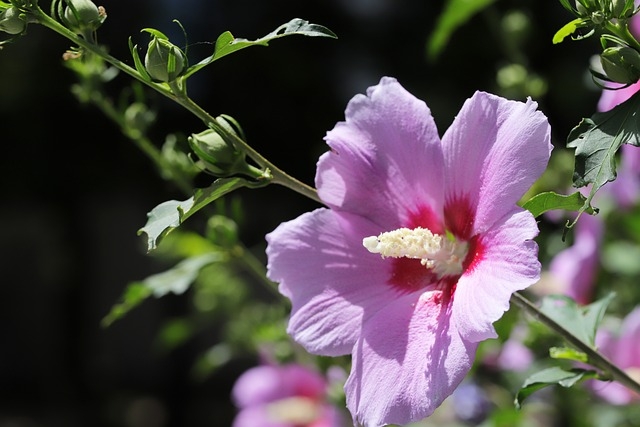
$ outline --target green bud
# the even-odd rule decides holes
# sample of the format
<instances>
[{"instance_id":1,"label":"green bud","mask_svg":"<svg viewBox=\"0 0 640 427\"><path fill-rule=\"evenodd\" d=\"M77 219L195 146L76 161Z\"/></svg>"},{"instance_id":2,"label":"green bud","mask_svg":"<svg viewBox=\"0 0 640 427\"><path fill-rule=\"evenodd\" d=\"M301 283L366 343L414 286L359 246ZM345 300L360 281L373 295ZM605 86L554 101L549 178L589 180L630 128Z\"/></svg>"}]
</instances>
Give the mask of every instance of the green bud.
<instances>
[{"instance_id":1,"label":"green bud","mask_svg":"<svg viewBox=\"0 0 640 427\"><path fill-rule=\"evenodd\" d=\"M0 13L0 31L2 31L13 35L22 33L26 29L27 23L25 18L20 16L20 10L15 7L11 7L1 12Z\"/></svg>"},{"instance_id":2,"label":"green bud","mask_svg":"<svg viewBox=\"0 0 640 427\"><path fill-rule=\"evenodd\" d=\"M168 39L162 38L152 35L152 39L149 43L145 59L145 68L152 79L157 82L171 82L181 75L187 65L187 61L186 56L182 50L168 41Z\"/></svg>"},{"instance_id":3,"label":"green bud","mask_svg":"<svg viewBox=\"0 0 640 427\"><path fill-rule=\"evenodd\" d=\"M106 18L106 13L104 8L96 6L91 0L67 0L68 5L64 10L63 21L66 26L77 34L82 35L96 31L102 24Z\"/></svg>"},{"instance_id":4,"label":"green bud","mask_svg":"<svg viewBox=\"0 0 640 427\"><path fill-rule=\"evenodd\" d=\"M602 66L608 78L615 82L623 84L629 84L634 83L640 79L640 55L636 50L629 47L621 46L606 48L600 56Z\"/></svg>"},{"instance_id":5,"label":"green bud","mask_svg":"<svg viewBox=\"0 0 640 427\"><path fill-rule=\"evenodd\" d=\"M217 176L230 176L239 173L247 172L250 167L245 160L245 154L226 142L218 133L211 129L208 129L200 133L191 135L188 139L189 144L192 149L204 164L208 171Z\"/></svg>"}]
</instances>

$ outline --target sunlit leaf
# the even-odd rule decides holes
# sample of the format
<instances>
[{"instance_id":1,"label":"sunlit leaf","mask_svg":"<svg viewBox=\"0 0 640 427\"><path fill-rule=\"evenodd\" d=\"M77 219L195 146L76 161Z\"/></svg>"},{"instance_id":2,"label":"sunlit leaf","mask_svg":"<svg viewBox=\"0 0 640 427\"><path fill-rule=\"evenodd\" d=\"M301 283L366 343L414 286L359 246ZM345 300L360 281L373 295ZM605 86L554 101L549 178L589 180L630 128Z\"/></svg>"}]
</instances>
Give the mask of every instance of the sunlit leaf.
<instances>
[{"instance_id":1,"label":"sunlit leaf","mask_svg":"<svg viewBox=\"0 0 640 427\"><path fill-rule=\"evenodd\" d=\"M604 315L606 308L613 298L615 294L611 293L605 297L586 306L580 306L572 299L563 295L551 295L544 298L540 307L540 311L553 320L562 326L576 338L595 350L595 335L598 327Z\"/></svg>"},{"instance_id":2,"label":"sunlit leaf","mask_svg":"<svg viewBox=\"0 0 640 427\"><path fill-rule=\"evenodd\" d=\"M586 198L580 192L576 192L570 195L562 195L552 192L545 192L536 195L523 204L523 208L529 211L536 217L550 210L556 210L579 211L584 205ZM590 214L594 213L593 209L589 209L586 211Z\"/></svg>"},{"instance_id":3,"label":"sunlit leaf","mask_svg":"<svg viewBox=\"0 0 640 427\"><path fill-rule=\"evenodd\" d=\"M146 224L138 231L138 235L146 233L148 237L147 244L147 250L151 251L155 249L160 241L168 232L182 224L185 220L208 204L230 192L250 184L243 178L233 177L235 178L221 178L216 180L211 186L200 189L196 189L193 196L187 200L181 201L172 200L164 202L157 206L148 213L148 219Z\"/></svg>"},{"instance_id":4,"label":"sunlit leaf","mask_svg":"<svg viewBox=\"0 0 640 427\"><path fill-rule=\"evenodd\" d=\"M581 369L564 370L558 367L552 367L538 372L526 379L517 394L514 401L516 408L520 408L523 401L534 392L545 387L552 385L559 385L566 388L570 387L582 380L597 377L597 372Z\"/></svg>"},{"instance_id":5,"label":"sunlit leaf","mask_svg":"<svg viewBox=\"0 0 640 427\"><path fill-rule=\"evenodd\" d=\"M446 45L453 32L469 20L474 15L492 4L496 0L447 0L443 10L436 23L436 27L430 36L427 45L427 52L429 59L434 60L438 56Z\"/></svg>"},{"instance_id":6,"label":"sunlit leaf","mask_svg":"<svg viewBox=\"0 0 640 427\"><path fill-rule=\"evenodd\" d=\"M586 363L588 360L588 356L583 352L567 347L553 347L549 349L550 357L556 359L571 360Z\"/></svg>"},{"instance_id":7,"label":"sunlit leaf","mask_svg":"<svg viewBox=\"0 0 640 427\"><path fill-rule=\"evenodd\" d=\"M638 121L638 117L640 105L640 93L636 93L628 100L608 112L602 113L596 113L590 118L583 119L580 124L571 131L568 137L567 148L576 148L575 155L574 186L581 187L592 184L591 190L585 202L584 209L588 208L596 192L606 183L616 178L616 153L623 144L640 145L640 127Z\"/></svg>"},{"instance_id":8,"label":"sunlit leaf","mask_svg":"<svg viewBox=\"0 0 640 427\"><path fill-rule=\"evenodd\" d=\"M216 41L213 54L188 69L184 75L186 77L194 73L205 66L220 58L250 46L268 46L270 41L283 37L291 35L301 35L314 37L323 37L338 38L333 32L324 26L310 23L308 21L296 18L287 23L280 26L270 33L263 37L252 41L241 38L236 38L228 31L221 34Z\"/></svg>"},{"instance_id":9,"label":"sunlit leaf","mask_svg":"<svg viewBox=\"0 0 640 427\"><path fill-rule=\"evenodd\" d=\"M586 23L588 21L582 18L578 18L573 20L566 24L555 33L552 40L554 44L558 44L562 42L565 38L575 33L576 29L583 27Z\"/></svg>"}]
</instances>

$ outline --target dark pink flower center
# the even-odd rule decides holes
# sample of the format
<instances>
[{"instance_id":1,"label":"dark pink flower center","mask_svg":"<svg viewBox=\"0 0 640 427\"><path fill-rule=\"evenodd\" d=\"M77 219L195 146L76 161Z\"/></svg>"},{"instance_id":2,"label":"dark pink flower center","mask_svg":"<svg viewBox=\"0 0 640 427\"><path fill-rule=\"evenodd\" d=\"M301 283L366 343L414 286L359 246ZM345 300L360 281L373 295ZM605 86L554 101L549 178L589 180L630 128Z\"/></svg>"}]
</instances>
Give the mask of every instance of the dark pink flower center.
<instances>
[{"instance_id":1,"label":"dark pink flower center","mask_svg":"<svg viewBox=\"0 0 640 427\"><path fill-rule=\"evenodd\" d=\"M391 274L387 282L395 288L404 292L412 292L429 287L435 287L444 291L445 295L453 297L458 280L461 275L473 269L483 257L484 248L480 234L472 236L475 214L475 210L466 197L458 197L447 203L444 210L444 223L430 206L420 206L415 212L411 212L406 227L414 229L419 227L426 228L436 234L444 235L448 232L461 242L466 242L468 246L467 253L462 264L463 269L462 273L455 275L438 276L432 269L426 268L420 259L402 258L394 258L385 260L392 263Z\"/></svg>"}]
</instances>

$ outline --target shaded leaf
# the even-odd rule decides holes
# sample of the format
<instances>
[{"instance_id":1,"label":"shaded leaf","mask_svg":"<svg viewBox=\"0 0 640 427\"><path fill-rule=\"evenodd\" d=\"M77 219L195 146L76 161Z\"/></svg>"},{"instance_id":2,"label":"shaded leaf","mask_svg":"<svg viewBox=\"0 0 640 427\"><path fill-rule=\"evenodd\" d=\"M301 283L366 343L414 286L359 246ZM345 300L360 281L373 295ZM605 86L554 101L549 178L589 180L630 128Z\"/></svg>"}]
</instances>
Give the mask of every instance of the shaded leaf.
<instances>
[{"instance_id":1,"label":"shaded leaf","mask_svg":"<svg viewBox=\"0 0 640 427\"><path fill-rule=\"evenodd\" d=\"M523 204L523 208L529 211L536 217L550 210L557 210L578 211L584 206L586 199L580 192L576 192L570 195L561 195L554 192L545 192L536 195ZM592 208L587 209L587 213L592 214L595 212Z\"/></svg>"},{"instance_id":2,"label":"shaded leaf","mask_svg":"<svg viewBox=\"0 0 640 427\"><path fill-rule=\"evenodd\" d=\"M241 38L236 38L228 31L221 34L216 41L213 54L188 69L184 75L186 77L194 73L212 62L225 56L250 46L268 46L268 43L272 40L291 35L301 35L314 37L323 37L338 38L333 32L324 26L313 24L298 18L296 18L280 26L270 33L263 37L252 41Z\"/></svg>"},{"instance_id":3,"label":"shaded leaf","mask_svg":"<svg viewBox=\"0 0 640 427\"><path fill-rule=\"evenodd\" d=\"M168 232L182 224L185 220L208 204L230 192L239 188L250 185L250 183L244 179L236 177L234 178L221 178L216 180L211 186L201 189L196 189L193 196L187 200L181 201L172 200L164 202L157 206L148 213L148 219L146 224L138 232L138 236L145 232L148 236L147 243L147 250L151 251L155 249L160 241Z\"/></svg>"},{"instance_id":4,"label":"shaded leaf","mask_svg":"<svg viewBox=\"0 0 640 427\"><path fill-rule=\"evenodd\" d=\"M448 0L446 3L442 12L436 23L436 27L430 36L427 45L427 52L429 59L434 60L441 52L446 45L453 32L469 20L474 15L492 4L496 0Z\"/></svg>"},{"instance_id":5,"label":"shaded leaf","mask_svg":"<svg viewBox=\"0 0 640 427\"><path fill-rule=\"evenodd\" d=\"M638 121L638 113L640 106L640 93L636 93L628 100L608 112L602 113L596 113L590 118L583 119L580 124L571 131L568 137L567 148L575 148L574 186L581 187L592 184L591 190L585 202L583 210L588 208L596 192L606 183L616 178L616 163L615 154L622 144L640 145L640 127Z\"/></svg>"},{"instance_id":6,"label":"shaded leaf","mask_svg":"<svg viewBox=\"0 0 640 427\"><path fill-rule=\"evenodd\" d=\"M157 298L161 297L169 293L180 294L185 292L197 277L201 269L210 264L224 260L226 256L222 253L214 252L186 259L180 262L170 269L161 273L155 274L148 277L142 281L132 283L128 285L122 297L122 302L114 306L108 315L103 318L102 323L104 327L108 326L117 320L121 318L127 313L152 295Z\"/></svg>"},{"instance_id":7,"label":"shaded leaf","mask_svg":"<svg viewBox=\"0 0 640 427\"><path fill-rule=\"evenodd\" d=\"M540 311L562 326L580 341L592 348L595 349L595 337L596 331L605 312L606 308L613 298L615 294L611 293L605 297L586 306L580 306L572 299L566 296L560 295L551 295L544 298L540 307Z\"/></svg>"},{"instance_id":8,"label":"shaded leaf","mask_svg":"<svg viewBox=\"0 0 640 427\"><path fill-rule=\"evenodd\" d=\"M520 408L523 401L534 392L545 387L552 385L559 385L563 387L568 388L580 381L586 379L595 378L598 374L594 371L579 369L564 370L558 367L552 367L535 373L525 380L521 388L516 395L514 402L515 408Z\"/></svg>"}]
</instances>

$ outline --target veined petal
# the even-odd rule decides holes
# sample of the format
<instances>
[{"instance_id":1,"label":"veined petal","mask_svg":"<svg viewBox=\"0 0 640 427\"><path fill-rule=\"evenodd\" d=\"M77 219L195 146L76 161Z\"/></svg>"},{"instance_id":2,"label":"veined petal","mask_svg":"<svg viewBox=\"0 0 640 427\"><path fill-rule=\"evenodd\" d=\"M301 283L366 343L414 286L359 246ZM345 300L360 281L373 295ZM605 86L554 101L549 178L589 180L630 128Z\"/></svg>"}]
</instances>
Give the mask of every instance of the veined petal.
<instances>
[{"instance_id":1,"label":"veined petal","mask_svg":"<svg viewBox=\"0 0 640 427\"><path fill-rule=\"evenodd\" d=\"M454 326L463 338L474 342L497 337L493 324L509 307L510 298L513 292L526 288L539 280L541 267L537 257L538 249L537 244L532 240L539 232L534 218L529 212L516 208L482 236L482 256L459 278L454 297L453 306Z\"/></svg>"},{"instance_id":2,"label":"veined petal","mask_svg":"<svg viewBox=\"0 0 640 427\"><path fill-rule=\"evenodd\" d=\"M378 224L384 231L396 228L408 222L407 216L421 206L433 207L441 216L443 191L443 161L440 142L435 123L426 104L405 90L394 78L383 78L377 86L369 88L366 95L357 95L348 104L345 115L347 121L338 123L325 138L331 150L320 158L316 176L316 184L320 198L331 208L361 215Z\"/></svg>"},{"instance_id":3,"label":"veined petal","mask_svg":"<svg viewBox=\"0 0 640 427\"><path fill-rule=\"evenodd\" d=\"M543 113L536 110L538 104L528 99L526 103L508 100L483 92L476 92L464 105L443 137L442 144L445 159L446 193L445 211L446 205L462 199L469 201L474 222L474 234L481 233L490 228L492 224L508 213L545 169L552 149L550 141L550 127Z\"/></svg>"},{"instance_id":4,"label":"veined petal","mask_svg":"<svg viewBox=\"0 0 640 427\"><path fill-rule=\"evenodd\" d=\"M423 293L414 293L389 302L388 306L366 321L363 326L362 335L354 347L351 374L345 386L348 407L356 424L368 427L377 427L392 423L403 425L429 416L458 385L472 366L477 344L464 341L450 323L451 305L445 301L440 290Z\"/></svg>"},{"instance_id":5,"label":"veined petal","mask_svg":"<svg viewBox=\"0 0 640 427\"><path fill-rule=\"evenodd\" d=\"M385 283L389 275L389 264L381 262L380 257L369 253L362 245L362 238L376 234L380 231L376 225L358 216L323 209L319 209L282 224L267 236L268 278L280 284L279 291L291 300L292 307L288 330L291 336L311 353L333 356L346 354L350 352L360 332L365 307L369 313L374 312L388 303L398 293Z\"/></svg>"}]
</instances>

